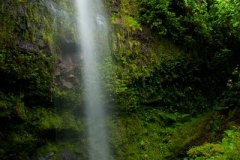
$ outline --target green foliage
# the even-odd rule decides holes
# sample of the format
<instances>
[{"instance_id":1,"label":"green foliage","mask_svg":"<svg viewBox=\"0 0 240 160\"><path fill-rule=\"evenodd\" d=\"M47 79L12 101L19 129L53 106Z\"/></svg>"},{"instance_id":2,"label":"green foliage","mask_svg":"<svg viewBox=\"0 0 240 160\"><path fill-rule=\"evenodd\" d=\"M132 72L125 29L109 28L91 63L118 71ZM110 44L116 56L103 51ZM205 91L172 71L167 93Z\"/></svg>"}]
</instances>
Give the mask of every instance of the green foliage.
<instances>
[{"instance_id":1,"label":"green foliage","mask_svg":"<svg viewBox=\"0 0 240 160\"><path fill-rule=\"evenodd\" d=\"M183 40L189 45L195 44L194 47L199 44L206 45L212 44L220 46L226 46L225 41L223 36L227 36L227 40L233 39L237 40L235 36L239 37L238 36L239 24L237 19L236 21L236 17L239 17L239 3L236 1L222 1L218 0L208 1L183 0L179 1L165 0L157 1L153 0L145 1L140 1L141 7L141 16L142 22L149 25L161 35L169 36L174 39L182 41ZM222 34L223 30L226 33Z\"/></svg>"},{"instance_id":2,"label":"green foliage","mask_svg":"<svg viewBox=\"0 0 240 160\"><path fill-rule=\"evenodd\" d=\"M136 31L141 30L141 25L132 17L128 15L121 15L116 14L112 16L112 23L115 25L121 25L121 27L125 28L128 32L132 32Z\"/></svg>"},{"instance_id":3,"label":"green foliage","mask_svg":"<svg viewBox=\"0 0 240 160\"><path fill-rule=\"evenodd\" d=\"M36 142L37 138L25 131L21 131L18 133L13 133L10 135L10 139L12 139L14 143L19 144L30 144L34 142Z\"/></svg>"},{"instance_id":4,"label":"green foliage","mask_svg":"<svg viewBox=\"0 0 240 160\"><path fill-rule=\"evenodd\" d=\"M35 115L32 118L33 122L32 120L33 124L35 122L36 124L35 125L40 129L46 130L47 129L59 129L63 122L63 119L59 116L56 115L51 111L46 110L46 109L41 108L39 109L34 110L34 113L29 114L31 115Z\"/></svg>"},{"instance_id":5,"label":"green foliage","mask_svg":"<svg viewBox=\"0 0 240 160\"><path fill-rule=\"evenodd\" d=\"M173 45L169 45L163 41L158 44L158 50L155 46L155 51L157 61L152 72L149 76L142 80L142 79L135 81L141 94L140 99L141 103L148 105L158 105L170 111L188 112L189 113L200 112L206 109L206 103L207 99L203 95L200 90L196 89L196 85L199 85L200 77L193 76L198 69L197 65L193 63L191 58L185 56L183 52Z\"/></svg>"},{"instance_id":6,"label":"green foliage","mask_svg":"<svg viewBox=\"0 0 240 160\"><path fill-rule=\"evenodd\" d=\"M6 2L0 1L0 83L2 84L0 90L0 121L5 123L0 123L1 130L0 133L0 155L1 159L15 159L24 160L33 159L37 158L34 154L38 148L56 139L56 135L57 131L61 134L68 132L76 133L72 137L76 138L80 137L78 133L82 132L83 127L80 119L75 117L75 105L74 101L78 95L73 91L75 93L68 94L68 98L54 83L53 73L56 63L56 53L61 53L59 46L66 41L74 41L76 37L73 17L74 11L71 2L62 0L58 1L43 1L21 0L13 1L11 0ZM52 101L55 93L59 99L61 91L61 96L65 96L65 99L61 101L63 106L74 106L64 110L57 112Z\"/></svg>"},{"instance_id":7,"label":"green foliage","mask_svg":"<svg viewBox=\"0 0 240 160\"><path fill-rule=\"evenodd\" d=\"M240 70L238 65L234 70L232 74L232 75L231 79L228 80L227 85L227 90L223 92L223 93L219 99L218 103L216 104L216 108L222 110L226 109L230 109L239 108L240 104L239 96L240 84Z\"/></svg>"},{"instance_id":8,"label":"green foliage","mask_svg":"<svg viewBox=\"0 0 240 160\"><path fill-rule=\"evenodd\" d=\"M200 82L202 77L192 76L198 72L198 66L191 58L184 55L184 52L174 45L168 42L163 40L155 44L149 52L148 54L141 53L141 49L126 50L127 46L124 42L124 37L121 43L120 39L121 37L119 33L117 42L121 45L114 55L116 57L115 74L112 75L115 85L111 88L117 97L118 103L127 108L131 106L143 105L148 106L155 105L164 108L169 111L175 112L176 111L191 113L201 112L207 109L207 98L205 98L201 90L199 89L202 84ZM142 45L140 41L138 45Z\"/></svg>"},{"instance_id":9,"label":"green foliage","mask_svg":"<svg viewBox=\"0 0 240 160\"><path fill-rule=\"evenodd\" d=\"M139 19L144 19L144 22L148 22L151 18L146 19L142 18L147 15L139 15L139 11L131 12L131 6L124 1L120 1L120 10L112 15L112 21L115 31L113 37L113 61L108 61L108 68L112 68L115 72L107 76L108 82L112 82L108 86L108 90L114 95L115 101L120 107L126 111L134 109L141 105L148 106L158 106L172 112L179 111L179 112L194 113L206 111L209 107L207 103L209 99L205 97L208 93L204 90L211 84L204 84L200 81L209 81L198 72L201 68L200 60L193 61L196 57L191 55L187 55L186 52L176 45L169 41L162 39L160 40L156 38L139 24ZM138 1L135 5L140 6L144 10L144 7L149 14L154 16L153 12L164 14L166 13L169 19L170 19L165 26L161 24L161 27L168 27L175 24L176 19L173 18L179 14L173 14L169 7L172 7L174 2L170 1ZM158 17L152 17L153 21L162 16L156 15ZM156 7L156 9L149 9L148 6ZM179 35L180 31L176 31L174 34ZM143 37L146 37L146 41Z\"/></svg>"},{"instance_id":10,"label":"green foliage","mask_svg":"<svg viewBox=\"0 0 240 160\"><path fill-rule=\"evenodd\" d=\"M112 74L113 83L109 90L115 95L117 104L125 107L125 109L142 105L148 106L155 105L162 107L169 111L175 111L191 113L196 113L203 112L212 108L208 104L212 104L225 88L224 84L230 74L230 71L237 62L234 58L239 59L237 53L239 48L232 45L238 42L237 23L235 24L236 28L232 28L233 22L239 13L238 8L239 3L232 1L226 5L224 1L203 1L183 0L179 1L165 0L157 1L152 0L148 1L137 1L136 5L139 9L132 13L130 7L125 1L120 1L118 12L113 12L112 21L114 25L115 31L113 38L113 62L112 67L116 73ZM160 40L149 32L143 25L151 26L153 33L160 33ZM229 30L231 33L225 35L225 30ZM173 44L172 40L176 42L177 46ZM162 39L167 37L170 41ZM228 18L223 15L229 15ZM217 24L218 20L222 22ZM147 37L146 40L141 37ZM180 47L179 44L185 47ZM227 22L228 20L232 23Z\"/></svg>"},{"instance_id":11,"label":"green foliage","mask_svg":"<svg viewBox=\"0 0 240 160\"><path fill-rule=\"evenodd\" d=\"M26 43L26 42L34 47L34 50L40 50L44 49L51 53L55 53L60 52L59 47L63 41L67 38L67 40L72 41L76 40L76 29L74 23L73 16L74 12L72 8L73 4L72 2L62 0L57 2L53 1L37 1L37 2L30 0L17 0L19 1L0 2L1 13L0 30L0 35L1 37L0 42L1 46L11 48L17 45L22 42Z\"/></svg>"},{"instance_id":12,"label":"green foliage","mask_svg":"<svg viewBox=\"0 0 240 160\"><path fill-rule=\"evenodd\" d=\"M150 113L144 112L144 115L138 114L132 114L125 117L117 117L116 121L114 124L115 128L115 132L113 133L113 137L112 144L113 142L114 151L116 159L127 159L131 160L138 159L144 159L148 160L155 159L161 159L168 154L168 150L167 146L163 143L163 137L159 135L163 129L163 122L159 119L160 117L156 114L153 114L158 111Z\"/></svg>"},{"instance_id":13,"label":"green foliage","mask_svg":"<svg viewBox=\"0 0 240 160\"><path fill-rule=\"evenodd\" d=\"M114 131L112 137L112 144L115 150L114 151L116 159L133 159L158 160L173 159L177 159L186 155L187 150L192 146L203 143L203 142L213 138L212 132L214 129L213 124L218 120L213 118L212 114L204 115L200 116L196 118L191 118L187 115L181 114L175 114L167 113L157 109L145 109L143 110L139 110L135 113L130 114L126 116L116 117L116 120L114 122Z\"/></svg>"},{"instance_id":14,"label":"green foliage","mask_svg":"<svg viewBox=\"0 0 240 160\"><path fill-rule=\"evenodd\" d=\"M188 151L188 154L191 159L202 160L208 159L210 160L214 159L221 160L227 160L229 159L236 160L240 158L240 154L239 150L240 144L240 133L238 129L234 129L236 130L229 130L225 131L225 135L221 143L215 143L217 144L212 143L208 143L203 145L192 148Z\"/></svg>"},{"instance_id":15,"label":"green foliage","mask_svg":"<svg viewBox=\"0 0 240 160\"><path fill-rule=\"evenodd\" d=\"M116 72L111 74L111 78L109 75L108 81L113 81L113 85L110 87L109 85L109 90L115 94L117 98L117 103L122 105L126 107L131 106L135 107L137 104L137 93L135 88L130 87L135 79L149 75L149 68L151 63L148 58L147 55L143 55L142 52L141 42L137 39L133 37L134 34L142 30L138 20L131 15L127 14L127 11L121 11L120 13L114 14L112 18L112 22L115 27L115 32L113 36L113 61L109 61L109 66ZM126 10L123 8L127 6L123 6L122 10Z\"/></svg>"},{"instance_id":16,"label":"green foliage","mask_svg":"<svg viewBox=\"0 0 240 160\"><path fill-rule=\"evenodd\" d=\"M4 159L11 159L15 157L23 157L23 159L27 159L30 157L29 153L35 152L39 144L44 145L47 138L51 140L51 136L47 137L52 134L52 132L67 130L72 133L75 132L79 134L83 130L83 126L81 120L76 118L72 112L68 112L64 111L57 114L53 109L41 107L41 106L34 108L30 108L24 104L23 96L8 95L0 92L0 108L1 112L0 117L0 121L7 121L1 124L2 131L0 133L0 138L1 142L0 147L3 149L0 156ZM54 133L52 138L56 138ZM44 140L42 136L45 136Z\"/></svg>"},{"instance_id":17,"label":"green foliage","mask_svg":"<svg viewBox=\"0 0 240 160\"><path fill-rule=\"evenodd\" d=\"M68 158L72 157L70 156L66 156L72 154L82 158L87 159L87 154L82 145L87 145L85 144L80 144L82 143L78 140L75 140L73 143L72 140L69 144L69 142L50 142L47 144L41 147L37 150L37 152L39 156L47 158L52 160L56 160ZM53 153L52 154L50 157L49 153ZM66 155L65 157L64 155L65 153Z\"/></svg>"},{"instance_id":18,"label":"green foliage","mask_svg":"<svg viewBox=\"0 0 240 160\"><path fill-rule=\"evenodd\" d=\"M1 111L0 118L12 120L10 119L15 118L13 117L18 118L24 121L28 120L27 109L23 101L23 97L22 95L18 96L12 94L12 95L5 94L2 92L0 92L0 109Z\"/></svg>"},{"instance_id":19,"label":"green foliage","mask_svg":"<svg viewBox=\"0 0 240 160\"><path fill-rule=\"evenodd\" d=\"M2 118L10 118L13 111L14 111L13 102L14 97L12 96L7 96L3 94L5 93L0 92L0 116Z\"/></svg>"},{"instance_id":20,"label":"green foliage","mask_svg":"<svg viewBox=\"0 0 240 160\"><path fill-rule=\"evenodd\" d=\"M189 156L193 158L191 159L202 159L199 157L205 157L205 159L210 159L210 157L215 157L215 159L217 155L223 153L224 149L223 146L222 146L219 144L206 143L198 147L195 147L189 150L188 153Z\"/></svg>"},{"instance_id":21,"label":"green foliage","mask_svg":"<svg viewBox=\"0 0 240 160\"><path fill-rule=\"evenodd\" d=\"M17 0L17 2L22 3L26 3L28 1L26 0Z\"/></svg>"},{"instance_id":22,"label":"green foliage","mask_svg":"<svg viewBox=\"0 0 240 160\"><path fill-rule=\"evenodd\" d=\"M170 133L168 141L168 146L170 151L174 153L174 154L168 156L168 158L173 159L185 154L186 154L186 150L190 147L194 145L203 143L206 139L208 139L212 138L211 132L214 130L213 126L213 122L217 120L213 119L212 115L208 114L210 115L204 115L197 118L195 118L191 119L191 121L181 124L175 126L177 127L173 128L169 128ZM208 123L211 122L212 120L212 123Z\"/></svg>"},{"instance_id":23,"label":"green foliage","mask_svg":"<svg viewBox=\"0 0 240 160\"><path fill-rule=\"evenodd\" d=\"M0 107L1 113L0 120L5 123L1 123L0 127L2 128L2 129L0 133L0 138L1 142L0 147L2 150L0 154L1 158L4 159L13 159L17 157L19 157L19 159L28 159L26 153L27 153L31 152L36 145L35 145L37 142L37 138L36 138L34 133L28 130L29 126L26 126L24 122L28 121L28 116L27 114L26 107L22 100L22 96L8 95L2 92L0 92ZM16 120L18 124L13 124L16 123ZM16 152L11 152L14 151Z\"/></svg>"},{"instance_id":24,"label":"green foliage","mask_svg":"<svg viewBox=\"0 0 240 160\"><path fill-rule=\"evenodd\" d=\"M180 18L182 18L175 15L177 14L170 10L170 7L174 2L170 0L163 0L159 1L151 0L142 0L144 1L140 1L141 9L140 11L141 15L142 22L147 23L145 24L150 24L151 28L157 31L158 34L163 35L171 34L173 36L178 36L178 34L182 35L181 34L184 30L183 26L181 26Z\"/></svg>"},{"instance_id":25,"label":"green foliage","mask_svg":"<svg viewBox=\"0 0 240 160\"><path fill-rule=\"evenodd\" d=\"M106 63L104 69L114 69L102 77L109 82L106 87L110 94L109 99L114 101L121 108L113 122L114 130L111 142L116 159L147 159L151 160L172 159L178 159L188 155L188 159L239 159L239 129L231 129L226 132L222 142L216 142L228 124L227 120L236 118L239 101L239 66L235 69L231 77L229 73L239 60L240 4L237 0L226 1L216 0L159 0L121 0L111 2L117 9L112 12L113 36L113 50L112 57L106 57ZM43 156L53 152L53 159L60 159L62 151L67 150L86 159L86 152L82 146L86 146L86 138L82 133L85 129L78 115L83 115L81 110L82 96L79 92L82 88L81 84L70 91L64 91L54 84L53 72L55 64L55 53L61 53L60 46L63 42L76 40L76 30L73 17L74 13L72 2L63 0L55 1L11 0L7 2L0 2L0 81L2 85L0 89L0 121L5 123L0 123L0 156L2 160L13 159L26 160L35 158L36 152ZM223 92L216 106L222 110L235 108L228 119L223 115L211 113L191 118L194 115L211 110L217 96ZM57 134L63 142L55 142ZM59 108L54 109L52 99ZM21 46L21 42L26 43L27 47ZM224 85L229 78L227 86Z\"/></svg>"},{"instance_id":26,"label":"green foliage","mask_svg":"<svg viewBox=\"0 0 240 160\"><path fill-rule=\"evenodd\" d=\"M20 52L16 50L9 50L1 53L0 63L1 65L0 70L1 68L1 72L7 76L16 76L14 77L16 80L20 80L29 81L30 85L35 85L37 89L38 88L43 87L47 88L49 84L52 80L52 76L53 66L50 62L53 61L53 57L49 56L46 56L46 54L40 52L36 53L26 53Z\"/></svg>"},{"instance_id":27,"label":"green foliage","mask_svg":"<svg viewBox=\"0 0 240 160\"><path fill-rule=\"evenodd\" d=\"M217 96L225 89L223 86L225 82L230 75L233 68L237 63L239 49L238 45L239 41L239 31L240 29L238 21L235 17L239 17L239 3L236 1L205 0L201 1L189 0L182 0L178 1L170 0L162 0L160 1L150 0L148 1L139 1L140 5L140 19L142 23L150 26L155 33L159 33L160 37L163 37L171 39L181 46L184 46L184 50L194 59L193 61L197 62L201 67L197 68L203 72L208 72L209 79L201 79L206 86L212 86L206 88L212 97L212 93L218 91ZM210 88L215 90L211 92Z\"/></svg>"}]
</instances>

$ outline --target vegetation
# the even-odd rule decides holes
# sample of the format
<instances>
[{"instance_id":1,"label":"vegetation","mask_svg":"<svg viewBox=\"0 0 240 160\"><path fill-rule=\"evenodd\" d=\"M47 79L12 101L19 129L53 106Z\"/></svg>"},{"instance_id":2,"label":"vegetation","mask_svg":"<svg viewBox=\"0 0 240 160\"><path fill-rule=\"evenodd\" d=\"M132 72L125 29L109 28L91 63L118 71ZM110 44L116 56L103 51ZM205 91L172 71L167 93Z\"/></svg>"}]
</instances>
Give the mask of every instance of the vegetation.
<instances>
[{"instance_id":1,"label":"vegetation","mask_svg":"<svg viewBox=\"0 0 240 160\"><path fill-rule=\"evenodd\" d=\"M211 159L228 160L240 160L240 107L240 70L239 65L240 53L240 3L236 0L114 0L105 1L112 25L112 52L111 57L105 57L105 63L102 69L107 72L103 76L107 83L108 103L115 104L111 109L111 114L108 126L112 128L109 141L112 151L112 159L121 160L166 160L170 159L199 160ZM0 3L0 128L0 157L4 160L17 159L21 160L36 159L48 159L55 160L67 158L72 159L87 159L84 115L81 107L83 103L82 96L81 78L75 80L73 76L81 77L80 69L81 65L68 71L64 62L65 50L64 45L75 44L69 47L73 50L77 48L76 26L74 18L75 11L71 1L63 0L36 1L32 0L9 0ZM69 86L65 81L70 76L73 87Z\"/></svg>"}]
</instances>

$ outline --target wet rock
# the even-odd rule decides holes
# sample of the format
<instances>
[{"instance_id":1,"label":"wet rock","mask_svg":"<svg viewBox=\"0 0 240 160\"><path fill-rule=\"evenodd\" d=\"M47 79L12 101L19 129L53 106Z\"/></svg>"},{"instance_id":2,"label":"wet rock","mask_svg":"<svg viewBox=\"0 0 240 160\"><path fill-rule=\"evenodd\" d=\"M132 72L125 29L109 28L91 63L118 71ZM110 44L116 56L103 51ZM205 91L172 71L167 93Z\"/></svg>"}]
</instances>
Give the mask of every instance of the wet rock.
<instances>
[{"instance_id":1,"label":"wet rock","mask_svg":"<svg viewBox=\"0 0 240 160\"><path fill-rule=\"evenodd\" d=\"M48 158L49 158L55 155L54 152L50 152L48 153L47 153L45 157Z\"/></svg>"},{"instance_id":2,"label":"wet rock","mask_svg":"<svg viewBox=\"0 0 240 160\"><path fill-rule=\"evenodd\" d=\"M58 68L54 71L54 75L57 77L61 75L61 71L60 68Z\"/></svg>"},{"instance_id":3,"label":"wet rock","mask_svg":"<svg viewBox=\"0 0 240 160\"><path fill-rule=\"evenodd\" d=\"M59 160L78 160L77 155L73 153L68 151L63 151L65 152L62 152Z\"/></svg>"},{"instance_id":4,"label":"wet rock","mask_svg":"<svg viewBox=\"0 0 240 160\"><path fill-rule=\"evenodd\" d=\"M29 41L25 41L17 40L16 42L16 46L18 46L20 50L23 50L27 52L34 52L36 47L30 42Z\"/></svg>"},{"instance_id":5,"label":"wet rock","mask_svg":"<svg viewBox=\"0 0 240 160\"><path fill-rule=\"evenodd\" d=\"M20 16L25 16L26 14L26 9L23 5L19 5L18 12Z\"/></svg>"},{"instance_id":6,"label":"wet rock","mask_svg":"<svg viewBox=\"0 0 240 160\"><path fill-rule=\"evenodd\" d=\"M63 54L61 58L60 58L56 68L54 72L54 74L57 80L56 82L62 89L67 90L71 89L80 82L79 81L76 70L77 71L79 67L79 63L80 59L78 59L74 56L71 54L65 54L64 56Z\"/></svg>"},{"instance_id":7,"label":"wet rock","mask_svg":"<svg viewBox=\"0 0 240 160\"><path fill-rule=\"evenodd\" d=\"M66 42L61 45L61 49L63 53L64 54L69 56L78 55L76 54L80 53L81 49L80 44L79 44L72 42Z\"/></svg>"},{"instance_id":8,"label":"wet rock","mask_svg":"<svg viewBox=\"0 0 240 160\"><path fill-rule=\"evenodd\" d=\"M42 156L40 156L36 159L39 160L45 160L47 159Z\"/></svg>"},{"instance_id":9,"label":"wet rock","mask_svg":"<svg viewBox=\"0 0 240 160\"><path fill-rule=\"evenodd\" d=\"M70 82L63 80L62 81L62 86L66 89L72 89L74 85Z\"/></svg>"},{"instance_id":10,"label":"wet rock","mask_svg":"<svg viewBox=\"0 0 240 160\"><path fill-rule=\"evenodd\" d=\"M41 49L43 49L47 47L46 43L41 39L39 37L36 42L37 46Z\"/></svg>"},{"instance_id":11,"label":"wet rock","mask_svg":"<svg viewBox=\"0 0 240 160\"><path fill-rule=\"evenodd\" d=\"M54 152L50 152L45 155L41 155L37 157L37 160L49 160L56 154Z\"/></svg>"},{"instance_id":12,"label":"wet rock","mask_svg":"<svg viewBox=\"0 0 240 160\"><path fill-rule=\"evenodd\" d=\"M73 83L77 83L77 77L76 77L72 74L70 74L67 78L68 81Z\"/></svg>"},{"instance_id":13,"label":"wet rock","mask_svg":"<svg viewBox=\"0 0 240 160\"><path fill-rule=\"evenodd\" d=\"M61 61L61 62L58 67L59 67L62 72L68 73L74 71L75 66L76 67L74 63L72 62L71 58L67 58L67 59Z\"/></svg>"}]
</instances>

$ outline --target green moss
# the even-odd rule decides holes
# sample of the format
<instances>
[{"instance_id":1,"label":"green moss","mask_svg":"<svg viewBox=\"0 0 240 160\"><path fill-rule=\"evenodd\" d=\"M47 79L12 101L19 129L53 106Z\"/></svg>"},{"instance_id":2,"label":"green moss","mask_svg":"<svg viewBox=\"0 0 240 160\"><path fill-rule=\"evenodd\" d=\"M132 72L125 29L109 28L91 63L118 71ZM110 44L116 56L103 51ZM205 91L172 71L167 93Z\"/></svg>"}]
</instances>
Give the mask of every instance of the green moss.
<instances>
[{"instance_id":1,"label":"green moss","mask_svg":"<svg viewBox=\"0 0 240 160\"><path fill-rule=\"evenodd\" d=\"M220 154L224 152L224 147L222 145L218 144L217 144L208 143L204 144L198 147L195 147L193 148L188 151L188 155L193 158L196 157L194 158L200 157L211 158L209 157L216 156L218 154Z\"/></svg>"},{"instance_id":2,"label":"green moss","mask_svg":"<svg viewBox=\"0 0 240 160\"><path fill-rule=\"evenodd\" d=\"M39 117L39 121L35 121L37 122L37 127L39 127L39 128L44 130L49 129L56 129L60 128L60 127L62 124L62 120L60 116L58 116L52 112L44 109L40 109L35 111L35 116Z\"/></svg>"},{"instance_id":3,"label":"green moss","mask_svg":"<svg viewBox=\"0 0 240 160\"><path fill-rule=\"evenodd\" d=\"M73 15L74 13L71 1L40 1L24 0L10 1L6 2L0 1L0 77L0 81L2 85L0 89L0 120L7 123L1 123L0 139L1 139L0 147L1 149L0 153L1 159L20 159L28 160L39 146L46 144L46 141L55 139L52 134L58 130L60 132L67 130L78 133L82 131L82 126L80 120L75 117L72 109L61 113L57 113L51 101L54 93L54 83L53 72L55 65L56 54L62 54L59 46L67 40L73 42L76 38L76 30L74 26ZM50 5L45 3L53 3L54 7L60 11L63 17L58 17L51 9Z\"/></svg>"},{"instance_id":4,"label":"green moss","mask_svg":"<svg viewBox=\"0 0 240 160\"><path fill-rule=\"evenodd\" d=\"M211 130L211 127L209 123L211 120L211 115L209 114L210 115L205 115L201 117L194 119L193 119L189 122L183 124L179 126L176 126L176 128L171 128L173 129L173 133L171 136L171 138L168 143L171 149L172 150L176 150L176 148L180 148L185 149L195 143L201 143L201 140L205 141L203 140L206 138L208 138L206 133Z\"/></svg>"},{"instance_id":5,"label":"green moss","mask_svg":"<svg viewBox=\"0 0 240 160\"><path fill-rule=\"evenodd\" d=\"M43 157L45 157L50 153L54 154L49 158L52 160L57 160L64 157L64 154L72 154L78 156L78 158L81 158L86 159L87 155L86 151L85 153L83 147L81 146L81 142L75 141L76 142L66 143L68 142L52 143L49 142L49 143L41 147L37 150L37 154Z\"/></svg>"},{"instance_id":6,"label":"green moss","mask_svg":"<svg viewBox=\"0 0 240 160\"><path fill-rule=\"evenodd\" d=\"M30 109L28 113L30 118L32 122L35 126L36 127L41 130L48 130L55 129L59 130L64 129L69 129L74 130L79 132L82 130L82 126L80 121L74 117L73 113L68 112L64 112L60 114L56 114L53 110L50 109L40 108L39 109L31 110Z\"/></svg>"},{"instance_id":7,"label":"green moss","mask_svg":"<svg viewBox=\"0 0 240 160\"><path fill-rule=\"evenodd\" d=\"M112 136L113 140L112 141L115 151L114 157L118 157L116 159L133 159L159 160L178 159L187 155L187 151L194 146L206 143L215 140L217 135L212 133L217 132L221 135L221 131L217 130L214 126L220 118L217 114L207 114L194 118L189 117L189 115L181 114L167 113L157 109L148 109L140 110L138 109L136 113L129 114L121 117L117 117L114 126L114 131ZM213 145L212 152L221 152L222 147L218 148Z\"/></svg>"},{"instance_id":8,"label":"green moss","mask_svg":"<svg viewBox=\"0 0 240 160\"><path fill-rule=\"evenodd\" d=\"M0 46L7 46L16 40L17 36L15 33L16 26L18 26L18 19L17 17L18 13L14 10L17 8L17 4L10 5L4 2L0 2L0 9L1 7L0 15L1 13L0 22L0 27Z\"/></svg>"},{"instance_id":9,"label":"green moss","mask_svg":"<svg viewBox=\"0 0 240 160\"><path fill-rule=\"evenodd\" d=\"M13 141L13 142L15 145L22 144L26 144L34 142L38 141L37 140L37 138L25 131L21 131L18 133L12 133L10 136Z\"/></svg>"},{"instance_id":10,"label":"green moss","mask_svg":"<svg viewBox=\"0 0 240 160\"><path fill-rule=\"evenodd\" d=\"M234 160L238 160L240 157L239 151L240 143L240 139L239 128L235 128L234 130L227 130L225 131L225 135L221 142L215 143L207 143L200 146L198 146L191 148L188 152L188 157L193 160L198 160L200 159L205 160L209 159L210 160L216 159L217 160L230 160L228 159Z\"/></svg>"},{"instance_id":11,"label":"green moss","mask_svg":"<svg viewBox=\"0 0 240 160\"><path fill-rule=\"evenodd\" d=\"M28 119L26 111L26 105L25 107L24 103L21 98L18 98L16 102L16 110L17 116L23 120L27 120Z\"/></svg>"},{"instance_id":12,"label":"green moss","mask_svg":"<svg viewBox=\"0 0 240 160\"><path fill-rule=\"evenodd\" d=\"M0 117L3 118L10 118L13 111L13 104L10 98L9 100L9 97L3 96L5 95L0 92L0 112L1 110L0 115Z\"/></svg>"}]
</instances>

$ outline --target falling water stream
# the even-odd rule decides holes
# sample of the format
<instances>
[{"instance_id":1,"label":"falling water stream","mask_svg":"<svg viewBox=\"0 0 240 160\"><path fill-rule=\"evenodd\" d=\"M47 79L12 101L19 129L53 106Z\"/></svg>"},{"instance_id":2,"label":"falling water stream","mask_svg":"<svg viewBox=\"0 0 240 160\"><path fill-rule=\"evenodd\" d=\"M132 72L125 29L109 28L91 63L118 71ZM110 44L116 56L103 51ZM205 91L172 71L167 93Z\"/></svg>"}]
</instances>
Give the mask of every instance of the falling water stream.
<instances>
[{"instance_id":1,"label":"falling water stream","mask_svg":"<svg viewBox=\"0 0 240 160\"><path fill-rule=\"evenodd\" d=\"M87 134L88 138L88 144L89 160L106 160L110 159L109 148L107 141L106 116L106 112L103 98L104 93L101 88L102 82L100 76L102 76L102 73L100 73L101 60L106 52L108 52L108 42L107 38L108 28L103 7L103 3L99 0L74 0L77 8L77 16L79 33L81 48L81 52L83 59L83 78L85 89L85 105L86 121L88 128Z\"/></svg>"}]
</instances>

